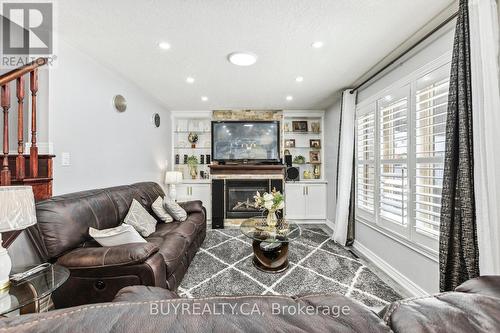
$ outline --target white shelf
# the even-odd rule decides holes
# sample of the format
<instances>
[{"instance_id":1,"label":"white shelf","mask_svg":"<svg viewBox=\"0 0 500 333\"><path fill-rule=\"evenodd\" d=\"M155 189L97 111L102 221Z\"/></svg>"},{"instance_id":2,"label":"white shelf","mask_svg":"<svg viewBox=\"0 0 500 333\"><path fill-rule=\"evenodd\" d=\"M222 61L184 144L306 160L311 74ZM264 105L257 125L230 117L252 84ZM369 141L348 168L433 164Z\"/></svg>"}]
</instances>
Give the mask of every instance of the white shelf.
<instances>
[{"instance_id":1,"label":"white shelf","mask_svg":"<svg viewBox=\"0 0 500 333\"><path fill-rule=\"evenodd\" d=\"M287 186L288 185L295 184L325 184L329 183L325 180L319 179L301 179L298 181L286 181Z\"/></svg>"},{"instance_id":2,"label":"white shelf","mask_svg":"<svg viewBox=\"0 0 500 333\"><path fill-rule=\"evenodd\" d=\"M211 184L211 179L183 179L182 182L182 184Z\"/></svg>"},{"instance_id":3,"label":"white shelf","mask_svg":"<svg viewBox=\"0 0 500 333\"><path fill-rule=\"evenodd\" d=\"M321 132L314 132L310 131L306 132L302 132L296 131L297 132L291 131L284 131L283 133L286 135L321 135Z\"/></svg>"}]
</instances>

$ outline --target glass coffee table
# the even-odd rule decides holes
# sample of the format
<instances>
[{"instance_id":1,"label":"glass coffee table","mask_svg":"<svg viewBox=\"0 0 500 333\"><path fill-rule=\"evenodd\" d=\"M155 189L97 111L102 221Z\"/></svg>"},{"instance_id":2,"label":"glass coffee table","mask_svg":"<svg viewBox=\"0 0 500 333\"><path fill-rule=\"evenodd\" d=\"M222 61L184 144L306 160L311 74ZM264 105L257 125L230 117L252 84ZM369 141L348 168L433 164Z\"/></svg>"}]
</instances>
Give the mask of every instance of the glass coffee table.
<instances>
[{"instance_id":1,"label":"glass coffee table","mask_svg":"<svg viewBox=\"0 0 500 333\"><path fill-rule=\"evenodd\" d=\"M253 263L255 267L262 271L272 273L277 273L285 271L288 267L288 244L293 241L299 238L301 234L301 229L296 223L288 222L284 219L279 221L276 227L271 227L267 226L265 218L260 217L256 217L245 220L240 227L240 231L246 236L253 240L253 253L254 251Z\"/></svg>"}]
</instances>

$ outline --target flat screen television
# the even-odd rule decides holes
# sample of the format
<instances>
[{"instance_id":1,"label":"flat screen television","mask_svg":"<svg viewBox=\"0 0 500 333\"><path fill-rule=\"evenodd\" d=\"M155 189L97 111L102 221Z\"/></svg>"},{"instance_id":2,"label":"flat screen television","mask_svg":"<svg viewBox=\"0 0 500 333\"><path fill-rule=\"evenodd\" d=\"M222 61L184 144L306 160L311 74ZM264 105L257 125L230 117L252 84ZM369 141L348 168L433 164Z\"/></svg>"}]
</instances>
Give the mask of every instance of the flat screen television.
<instances>
[{"instance_id":1,"label":"flat screen television","mask_svg":"<svg viewBox=\"0 0 500 333\"><path fill-rule=\"evenodd\" d=\"M279 121L212 121L212 160L220 162L242 161L255 162L280 162L280 130Z\"/></svg>"}]
</instances>

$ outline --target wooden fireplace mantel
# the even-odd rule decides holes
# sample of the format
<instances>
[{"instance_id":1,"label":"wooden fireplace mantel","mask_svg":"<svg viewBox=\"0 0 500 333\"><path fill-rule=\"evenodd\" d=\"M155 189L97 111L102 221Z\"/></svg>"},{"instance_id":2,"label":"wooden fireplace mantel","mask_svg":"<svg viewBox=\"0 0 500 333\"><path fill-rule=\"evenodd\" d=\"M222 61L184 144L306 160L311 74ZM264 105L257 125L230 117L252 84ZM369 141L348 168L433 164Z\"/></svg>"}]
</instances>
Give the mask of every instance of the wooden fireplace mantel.
<instances>
[{"instance_id":1,"label":"wooden fireplace mantel","mask_svg":"<svg viewBox=\"0 0 500 333\"><path fill-rule=\"evenodd\" d=\"M226 175L230 174L233 175L237 174L246 175L283 175L284 169L284 165L264 165L260 164L256 165L248 164L227 164L225 165L210 165L211 175Z\"/></svg>"}]
</instances>

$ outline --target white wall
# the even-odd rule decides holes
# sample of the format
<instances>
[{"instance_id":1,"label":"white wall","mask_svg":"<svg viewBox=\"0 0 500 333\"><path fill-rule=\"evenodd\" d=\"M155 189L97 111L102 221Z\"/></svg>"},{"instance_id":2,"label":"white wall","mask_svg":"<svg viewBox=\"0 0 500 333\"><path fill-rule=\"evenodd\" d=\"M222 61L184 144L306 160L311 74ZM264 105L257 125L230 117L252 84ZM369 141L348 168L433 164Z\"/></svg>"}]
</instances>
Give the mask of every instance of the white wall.
<instances>
[{"instance_id":1,"label":"white wall","mask_svg":"<svg viewBox=\"0 0 500 333\"><path fill-rule=\"evenodd\" d=\"M57 52L58 62L56 66L40 73L39 117L38 115L40 148L46 147L47 142L52 142L56 156L54 163L54 195L89 189L126 184L141 181L161 181L165 167L165 161L170 157L170 112L161 106L139 87L60 40ZM29 241L23 233L8 249L14 266L21 266L34 264L40 261ZM128 105L126 112L118 113L112 106L112 97L118 93L127 97ZM61 166L61 152L71 152L71 166ZM151 116L155 111L161 115L161 127L156 129L151 122Z\"/></svg>"},{"instance_id":2,"label":"white wall","mask_svg":"<svg viewBox=\"0 0 500 333\"><path fill-rule=\"evenodd\" d=\"M334 223L335 215L337 183L336 185L338 154L339 134L340 126L341 104L341 96L338 96L337 100L331 107L326 110L324 123L325 131L325 175L328 182L327 187L327 220Z\"/></svg>"},{"instance_id":3,"label":"white wall","mask_svg":"<svg viewBox=\"0 0 500 333\"><path fill-rule=\"evenodd\" d=\"M160 181L166 162L170 155L170 119L169 112L137 86L60 40L57 52L58 60L56 66L50 69L49 140L53 143L56 156L54 167L54 195L82 190L125 184L140 181ZM127 110L121 114L112 107L112 99L115 94L121 94L126 97L128 104ZM161 128L154 128L151 122L151 116L155 112L161 115ZM62 152L69 152L71 156L71 166L61 166L61 156Z\"/></svg>"},{"instance_id":4,"label":"white wall","mask_svg":"<svg viewBox=\"0 0 500 333\"><path fill-rule=\"evenodd\" d=\"M407 246L391 237L360 222L356 222L356 240L359 250L363 250L368 257L379 262L384 270L406 286L409 291L414 294L439 292L439 267L437 258L432 258ZM409 55L392 70L376 81L361 90L358 94L358 104L395 82L415 71L424 65L436 59L450 51L453 45L454 27L455 21L429 39L416 51Z\"/></svg>"}]
</instances>

